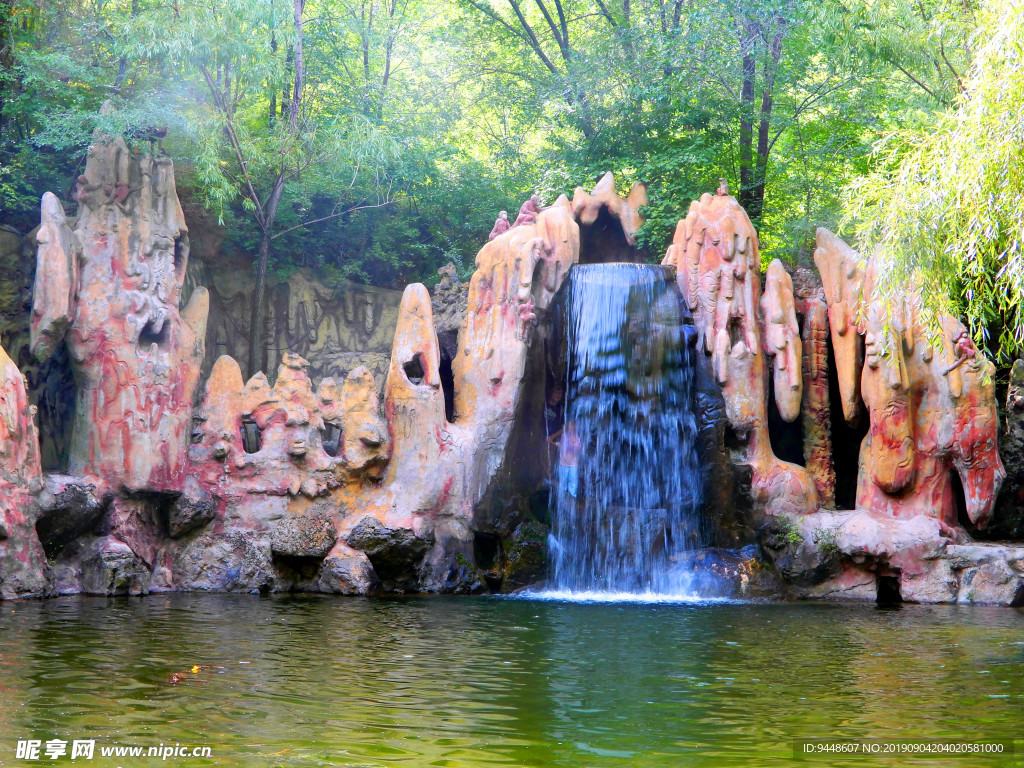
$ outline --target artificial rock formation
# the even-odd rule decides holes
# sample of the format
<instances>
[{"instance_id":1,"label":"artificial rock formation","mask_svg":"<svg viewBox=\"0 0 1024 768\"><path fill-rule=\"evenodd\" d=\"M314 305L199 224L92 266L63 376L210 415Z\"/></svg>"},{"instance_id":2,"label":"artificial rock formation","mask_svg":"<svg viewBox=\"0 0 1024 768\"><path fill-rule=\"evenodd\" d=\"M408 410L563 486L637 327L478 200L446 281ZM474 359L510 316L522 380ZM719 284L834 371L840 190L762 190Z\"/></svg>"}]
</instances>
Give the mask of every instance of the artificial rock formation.
<instances>
[{"instance_id":1,"label":"artificial rock formation","mask_svg":"<svg viewBox=\"0 0 1024 768\"><path fill-rule=\"evenodd\" d=\"M385 389L385 416L394 441L391 460L379 487L345 496L345 505L363 512L347 523L347 544L366 549L385 581L396 579L397 562L419 570L421 583L435 589L455 587L469 578L463 563L472 559L472 517L506 455L513 417L521 391L535 309L546 307L579 252L579 231L567 198L538 213L534 222L513 227L486 244L477 256L476 270L470 282L467 310L453 364L455 423L448 422L439 374L439 350L429 295L421 285L406 288ZM400 547L382 547L381 539L399 540Z\"/></svg>"},{"instance_id":2,"label":"artificial rock formation","mask_svg":"<svg viewBox=\"0 0 1024 768\"><path fill-rule=\"evenodd\" d=\"M870 429L861 448L856 507L900 518L932 516L953 532L959 528L956 499L950 472L957 471L964 491L967 518L980 528L986 524L1005 472L998 454L998 430L992 364L975 350L963 325L950 316L942 317L938 348L933 348L913 291L901 305L892 307L875 295L872 264L863 271L855 265L859 257L827 230L819 229L816 257L824 279L830 315L859 318L856 325L847 325L845 335L863 336L864 363L859 359L860 342L852 337L840 340L850 351L835 356L841 388L846 381L843 406L847 418L856 417L858 402L847 403L847 394L859 390L870 419Z\"/></svg>"},{"instance_id":3,"label":"artificial rock formation","mask_svg":"<svg viewBox=\"0 0 1024 768\"><path fill-rule=\"evenodd\" d=\"M818 509L818 495L814 482L803 467L779 460L772 451L767 425L767 365L763 349L774 351L780 411L795 419L799 409L801 385L801 343L794 315L792 282L777 262L762 303L760 284L760 261L756 231L739 203L724 188L716 195L706 194L692 203L687 217L679 223L663 263L675 267L681 291L693 315L700 339L698 346L711 357L716 379L722 388L729 425L748 440L745 460L751 468L754 498L761 511L776 514L804 514ZM763 335L760 317L762 308L770 321Z\"/></svg>"},{"instance_id":4,"label":"artificial rock formation","mask_svg":"<svg viewBox=\"0 0 1024 768\"><path fill-rule=\"evenodd\" d=\"M764 530L761 545L795 596L862 600L883 594L919 602L967 602L1018 605L1024 602L1024 548L972 543L960 524L953 472L960 477L966 519L979 528L987 523L1005 473L997 448L998 424L994 396L993 367L973 346L964 326L948 315L938 318L941 329L935 346L922 317L919 295L911 288L898 303L878 296L874 264L862 264L857 254L828 230L819 229L815 259L823 277L845 419L857 421L862 400L870 422L860 450L855 511L806 514L787 533L777 524Z\"/></svg>"},{"instance_id":5,"label":"artificial rock formation","mask_svg":"<svg viewBox=\"0 0 1024 768\"><path fill-rule=\"evenodd\" d=\"M863 266L857 253L837 236L822 227L817 232L817 245L814 255L814 260L821 276L828 308L828 319L838 376L838 383L844 416L848 422L853 423L857 420L860 406L860 379L858 373L863 360L863 341L858 330L858 313L864 277Z\"/></svg>"},{"instance_id":6,"label":"artificial rock formation","mask_svg":"<svg viewBox=\"0 0 1024 768\"><path fill-rule=\"evenodd\" d=\"M49 356L62 341L66 342L78 388L70 458L70 473L95 477L109 487L141 491L180 491L186 474L185 448L192 418L192 401L202 359L208 299L205 289L197 288L181 313L178 306L189 253L187 229L175 190L173 164L169 158L134 154L120 137L97 137L74 193L80 210L73 230L69 227L58 199L48 192L43 198L32 320L32 351L39 357Z\"/></svg>"},{"instance_id":7,"label":"artificial rock formation","mask_svg":"<svg viewBox=\"0 0 1024 768\"><path fill-rule=\"evenodd\" d=\"M544 572L544 527L502 507L518 451L531 442L523 414L545 391L538 367L544 323L569 270L578 262L641 258L633 243L646 193L641 186L619 199L612 176L545 209L536 196L523 204L514 223L504 218L480 251L468 287L449 268L434 303L423 285L408 285L396 307L390 358L380 355L383 385L329 338L336 316L350 309L368 344L385 331L391 298L330 297L307 285L287 300L285 329L270 341L278 366L273 382L262 372L245 381L235 359L221 354L211 366L199 407L192 408L203 352L207 292L196 285L182 311L189 246L169 159L131 152L121 139L99 138L75 191L80 216L71 222L53 195L43 197L31 331L32 349L41 356L69 353L78 388L69 475L40 475L38 442L23 379L10 358L0 358L0 596L84 592L107 594L169 590L474 591L485 582L524 585ZM984 526L1002 478L990 368L957 321L944 317L939 347L931 348L913 296L887 315L873 291L873 269L832 234L821 229L815 258L823 279L771 262L762 288L757 234L746 214L725 186L693 203L665 257L693 317L700 352L696 398L703 410L725 412L709 444L729 443L737 477L748 477L754 508L740 530L763 524L761 546L783 588L794 596L868 597L893 580L908 600L1018 603L1024 600L1024 558L1016 548L972 544L959 524L953 471L961 477L967 519ZM836 511L828 374L831 338L845 419L870 419L860 454L856 510ZM743 551L742 557L708 551L693 558L737 594L771 593L776 582ZM772 448L768 420L769 391L790 437L802 434L803 466L779 460ZM501 555L482 565L478 547L514 530ZM308 342L321 361L314 366L294 351Z\"/></svg>"},{"instance_id":8,"label":"artificial rock formation","mask_svg":"<svg viewBox=\"0 0 1024 768\"><path fill-rule=\"evenodd\" d=\"M994 604L1010 606L1024 605L1024 546L991 542L952 541L942 523L933 517L921 515L910 518L897 518L867 510L824 511L791 521L787 530L768 526L761 547L783 584L784 591L791 597L807 599L854 600L898 600L923 603Z\"/></svg>"},{"instance_id":9,"label":"artificial rock formation","mask_svg":"<svg viewBox=\"0 0 1024 768\"><path fill-rule=\"evenodd\" d=\"M193 468L192 485L171 511L172 529L158 552L154 589L271 589L283 586L339 592L365 592L373 583L372 569L357 552L334 552L341 515L330 494L344 483L379 477L388 456L387 431L379 415L376 384L366 368L354 369L340 389L332 379L325 379L315 392L302 357L285 354L273 387L261 372L244 383L239 365L227 355L219 358L209 378L189 456Z\"/></svg>"},{"instance_id":10,"label":"artificial rock formation","mask_svg":"<svg viewBox=\"0 0 1024 768\"><path fill-rule=\"evenodd\" d=\"M341 279L327 282L307 268L292 272L286 281L268 281L265 303L265 325L258 357L261 369L270 372L277 370L285 353L297 354L309 362L308 372L315 381L331 378L340 383L355 367L366 366L380 382L387 370L389 352L397 321L401 292L379 287L360 285ZM217 359L224 355L247 361L249 354L248 328L252 313L253 292L251 258L233 257L211 250L206 231L215 225L198 217L205 237L202 248L193 248L185 288L204 286L210 294L210 308L206 339L207 352L201 372L201 384L205 383Z\"/></svg>"},{"instance_id":11,"label":"artificial rock formation","mask_svg":"<svg viewBox=\"0 0 1024 768\"><path fill-rule=\"evenodd\" d=\"M761 297L761 307L764 324L763 344L765 354L773 358L774 381L774 398L780 414L785 422L793 422L800 415L803 386L802 363L802 344L799 326L796 318L792 279L778 259L771 261L766 274L765 294Z\"/></svg>"},{"instance_id":12,"label":"artificial rock formation","mask_svg":"<svg viewBox=\"0 0 1024 768\"><path fill-rule=\"evenodd\" d=\"M613 174L609 172L603 175L592 191L588 193L581 187L576 188L572 201L572 207L580 224L588 226L594 224L604 210L620 224L625 239L630 245L634 245L636 232L644 222L638 210L649 203L645 184L636 183L625 198L620 198L617 193Z\"/></svg>"},{"instance_id":13,"label":"artificial rock formation","mask_svg":"<svg viewBox=\"0 0 1024 768\"><path fill-rule=\"evenodd\" d=\"M581 187L576 188L571 205L580 228L581 253L586 253L588 263L637 261L638 252L635 246L635 235L644 222L638 210L648 202L645 184L636 183L624 199L617 194L614 176L609 172L604 175L589 194Z\"/></svg>"},{"instance_id":14,"label":"artificial rock formation","mask_svg":"<svg viewBox=\"0 0 1024 768\"><path fill-rule=\"evenodd\" d=\"M829 328L826 302L820 280L811 270L801 268L796 270L794 278L796 310L803 319L803 328L801 333L803 358L802 362L803 382L802 425L804 436L804 459L818 491L821 508L834 509L836 480L833 459L829 386L828 343Z\"/></svg>"},{"instance_id":15,"label":"artificial rock formation","mask_svg":"<svg viewBox=\"0 0 1024 768\"><path fill-rule=\"evenodd\" d=\"M448 422L440 376L440 354L429 294L422 285L410 285L403 295L381 407L375 378L364 367L353 370L341 385L327 378L314 388L304 359L286 353L273 383L261 372L245 383L236 361L222 355L211 371L189 446L190 472L180 496L166 508L167 529L154 538L154 525L131 499L114 499L114 516L134 523L114 528L128 552L114 552L115 536L89 540L61 560L58 577L66 592L76 583L95 592L183 589L256 590L293 589L362 594L374 589L463 591L482 588L473 566L473 513L505 456L521 387L535 309L548 303L579 252L579 233L568 199L563 199L488 243L479 254L454 361L455 422Z\"/></svg>"},{"instance_id":16,"label":"artificial rock formation","mask_svg":"<svg viewBox=\"0 0 1024 768\"><path fill-rule=\"evenodd\" d=\"M46 573L48 567L35 527L38 510L34 498L42 488L42 475L38 450L38 440L34 423L35 408L29 404L25 380L11 358L0 347L0 598L24 596L41 596L51 592Z\"/></svg>"}]
</instances>

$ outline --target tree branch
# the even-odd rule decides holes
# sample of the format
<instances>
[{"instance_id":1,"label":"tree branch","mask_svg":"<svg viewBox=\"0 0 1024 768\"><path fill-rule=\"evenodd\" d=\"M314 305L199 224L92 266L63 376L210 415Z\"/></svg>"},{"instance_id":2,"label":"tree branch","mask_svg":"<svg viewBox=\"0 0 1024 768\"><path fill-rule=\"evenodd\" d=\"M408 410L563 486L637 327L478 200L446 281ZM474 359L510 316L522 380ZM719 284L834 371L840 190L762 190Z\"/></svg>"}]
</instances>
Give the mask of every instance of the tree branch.
<instances>
[{"instance_id":1,"label":"tree branch","mask_svg":"<svg viewBox=\"0 0 1024 768\"><path fill-rule=\"evenodd\" d=\"M541 11L550 29L562 55L563 60L568 63L569 59L568 40L561 37L560 30L544 4L542 0L534 0Z\"/></svg>"},{"instance_id":2,"label":"tree branch","mask_svg":"<svg viewBox=\"0 0 1024 768\"><path fill-rule=\"evenodd\" d=\"M529 43L529 41L522 32L511 25L507 22L489 6L482 5L472 0L463 0L467 3L493 20L501 25L518 38L523 41Z\"/></svg>"},{"instance_id":3,"label":"tree branch","mask_svg":"<svg viewBox=\"0 0 1024 768\"><path fill-rule=\"evenodd\" d=\"M901 72L912 81L927 93L934 98L940 103L944 105L946 104L946 100L941 98L934 92L895 61L890 59L891 63Z\"/></svg>"},{"instance_id":4,"label":"tree branch","mask_svg":"<svg viewBox=\"0 0 1024 768\"><path fill-rule=\"evenodd\" d=\"M354 206L343 211L335 212L330 215L307 221L281 231L272 236L270 240L274 240L293 231L334 219L359 210L380 208L394 204L395 200L387 199L383 202ZM388 194L390 196L390 187Z\"/></svg>"},{"instance_id":5,"label":"tree branch","mask_svg":"<svg viewBox=\"0 0 1024 768\"><path fill-rule=\"evenodd\" d=\"M527 21L521 10L517 0L507 0L519 20L524 32L528 37L528 42L537 55L549 70L554 74L558 74L558 70L553 64L544 52L542 47L535 33Z\"/></svg>"},{"instance_id":6,"label":"tree branch","mask_svg":"<svg viewBox=\"0 0 1024 768\"><path fill-rule=\"evenodd\" d=\"M225 119L225 130L244 179L247 192L243 191L254 203L257 222L261 229L265 228L264 213L264 206L255 190L241 146L230 117L214 80L205 65L200 65L199 68L210 90L215 102Z\"/></svg>"},{"instance_id":7,"label":"tree branch","mask_svg":"<svg viewBox=\"0 0 1024 768\"><path fill-rule=\"evenodd\" d=\"M619 26L617 22L603 1L604 0L596 0L598 6L602 14L613 28Z\"/></svg>"}]
</instances>

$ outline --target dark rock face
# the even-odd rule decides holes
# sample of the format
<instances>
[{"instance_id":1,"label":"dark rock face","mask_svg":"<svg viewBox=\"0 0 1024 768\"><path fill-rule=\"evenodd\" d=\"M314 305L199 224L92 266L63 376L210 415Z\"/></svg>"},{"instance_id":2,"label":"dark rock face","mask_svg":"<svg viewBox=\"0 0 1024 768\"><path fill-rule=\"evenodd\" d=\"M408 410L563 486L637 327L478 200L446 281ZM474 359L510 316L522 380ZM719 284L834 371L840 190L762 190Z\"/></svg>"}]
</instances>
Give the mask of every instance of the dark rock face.
<instances>
[{"instance_id":1,"label":"dark rock face","mask_svg":"<svg viewBox=\"0 0 1024 768\"><path fill-rule=\"evenodd\" d=\"M419 574L420 591L459 594L470 594L485 591L483 576L472 560L472 551L461 551L460 543L451 542L446 545L435 547L425 558Z\"/></svg>"},{"instance_id":2,"label":"dark rock face","mask_svg":"<svg viewBox=\"0 0 1024 768\"><path fill-rule=\"evenodd\" d=\"M276 576L268 537L257 533L238 530L221 532L206 531L192 538L175 553L171 569L177 578L190 584L192 589L214 591L270 591L276 586ZM168 584L154 584L154 589L167 589Z\"/></svg>"},{"instance_id":3,"label":"dark rock face","mask_svg":"<svg viewBox=\"0 0 1024 768\"><path fill-rule=\"evenodd\" d=\"M419 569L427 551L434 544L433 539L420 538L411 529L390 529L374 517L366 517L355 526L349 535L347 542L350 547L365 553L386 590L416 590L419 582Z\"/></svg>"},{"instance_id":4,"label":"dark rock face","mask_svg":"<svg viewBox=\"0 0 1024 768\"><path fill-rule=\"evenodd\" d=\"M525 521L519 525L505 542L505 553L503 573L504 579L505 590L519 589L541 581L548 575L548 527L536 521Z\"/></svg>"},{"instance_id":5,"label":"dark rock face","mask_svg":"<svg viewBox=\"0 0 1024 768\"><path fill-rule=\"evenodd\" d=\"M464 321L467 305L468 284L460 281L454 264L449 263L438 270L441 279L431 292L431 301L435 327L439 338L452 332L457 334ZM454 348L450 351L454 353Z\"/></svg>"},{"instance_id":6,"label":"dark rock face","mask_svg":"<svg viewBox=\"0 0 1024 768\"><path fill-rule=\"evenodd\" d=\"M710 359L698 350L696 378L696 412L698 423L698 453L703 472L703 501L701 513L711 524L711 542L717 546L728 548L745 546L755 542L756 534L749 515L754 508L751 467L745 463L733 444L735 440L726 415L725 402L720 389L714 379Z\"/></svg>"},{"instance_id":7,"label":"dark rock face","mask_svg":"<svg viewBox=\"0 0 1024 768\"><path fill-rule=\"evenodd\" d=\"M168 533L173 538L178 538L189 532L205 525L214 519L216 512L216 504L211 494L197 483L193 477L189 477L186 481L184 491L171 505L168 518Z\"/></svg>"},{"instance_id":8,"label":"dark rock face","mask_svg":"<svg viewBox=\"0 0 1024 768\"><path fill-rule=\"evenodd\" d=\"M778 516L769 518L759 533L761 548L766 560L785 583L790 585L809 586L819 584L840 573L841 563L839 550L828 547L820 547L805 538L797 525L789 518Z\"/></svg>"},{"instance_id":9,"label":"dark rock face","mask_svg":"<svg viewBox=\"0 0 1024 768\"><path fill-rule=\"evenodd\" d=\"M151 576L150 570L128 545L110 536L91 536L79 539L66 546L54 566L56 590L61 594L81 592L94 595L140 595L149 592Z\"/></svg>"},{"instance_id":10,"label":"dark rock face","mask_svg":"<svg viewBox=\"0 0 1024 768\"><path fill-rule=\"evenodd\" d=\"M77 538L93 531L100 521L105 507L104 501L97 493L96 487L85 479L62 475L46 475L44 488L38 499L40 515L35 527L48 557L54 557L65 546Z\"/></svg>"},{"instance_id":11,"label":"dark rock face","mask_svg":"<svg viewBox=\"0 0 1024 768\"><path fill-rule=\"evenodd\" d=\"M984 538L1018 540L1024 537L1024 360L1017 360L1012 367L1006 402L1004 428L1000 441L1000 452L1007 475L997 500L991 523L983 532Z\"/></svg>"}]
</instances>

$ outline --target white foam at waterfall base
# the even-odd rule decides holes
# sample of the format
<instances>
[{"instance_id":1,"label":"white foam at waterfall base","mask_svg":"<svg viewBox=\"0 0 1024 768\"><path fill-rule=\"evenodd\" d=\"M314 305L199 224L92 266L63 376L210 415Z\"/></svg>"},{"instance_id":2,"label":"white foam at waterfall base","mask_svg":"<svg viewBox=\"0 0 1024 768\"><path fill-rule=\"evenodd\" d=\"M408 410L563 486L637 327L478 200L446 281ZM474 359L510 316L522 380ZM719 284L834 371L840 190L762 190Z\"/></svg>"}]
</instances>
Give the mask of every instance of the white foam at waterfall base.
<instances>
[{"instance_id":1,"label":"white foam at waterfall base","mask_svg":"<svg viewBox=\"0 0 1024 768\"><path fill-rule=\"evenodd\" d=\"M671 594L656 592L579 591L553 589L536 591L526 590L505 596L515 599L586 604L624 603L660 605L665 604L703 605L714 604L736 604L745 602L731 598L703 596L698 594Z\"/></svg>"}]
</instances>

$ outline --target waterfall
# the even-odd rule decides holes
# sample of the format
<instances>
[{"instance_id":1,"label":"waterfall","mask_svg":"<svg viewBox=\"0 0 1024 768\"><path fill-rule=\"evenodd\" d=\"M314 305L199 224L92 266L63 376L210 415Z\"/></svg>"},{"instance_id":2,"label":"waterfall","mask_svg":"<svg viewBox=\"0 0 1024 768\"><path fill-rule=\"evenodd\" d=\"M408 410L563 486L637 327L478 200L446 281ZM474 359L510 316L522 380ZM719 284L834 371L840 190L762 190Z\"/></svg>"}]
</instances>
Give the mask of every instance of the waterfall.
<instances>
[{"instance_id":1,"label":"waterfall","mask_svg":"<svg viewBox=\"0 0 1024 768\"><path fill-rule=\"evenodd\" d=\"M690 586L684 553L707 543L699 513L701 478L696 449L697 426L694 411L694 329L686 321L672 269L653 265L613 263L574 266L568 274L563 318L567 342L565 412L555 471L552 541L555 589L560 591L689 594Z\"/></svg>"}]
</instances>

